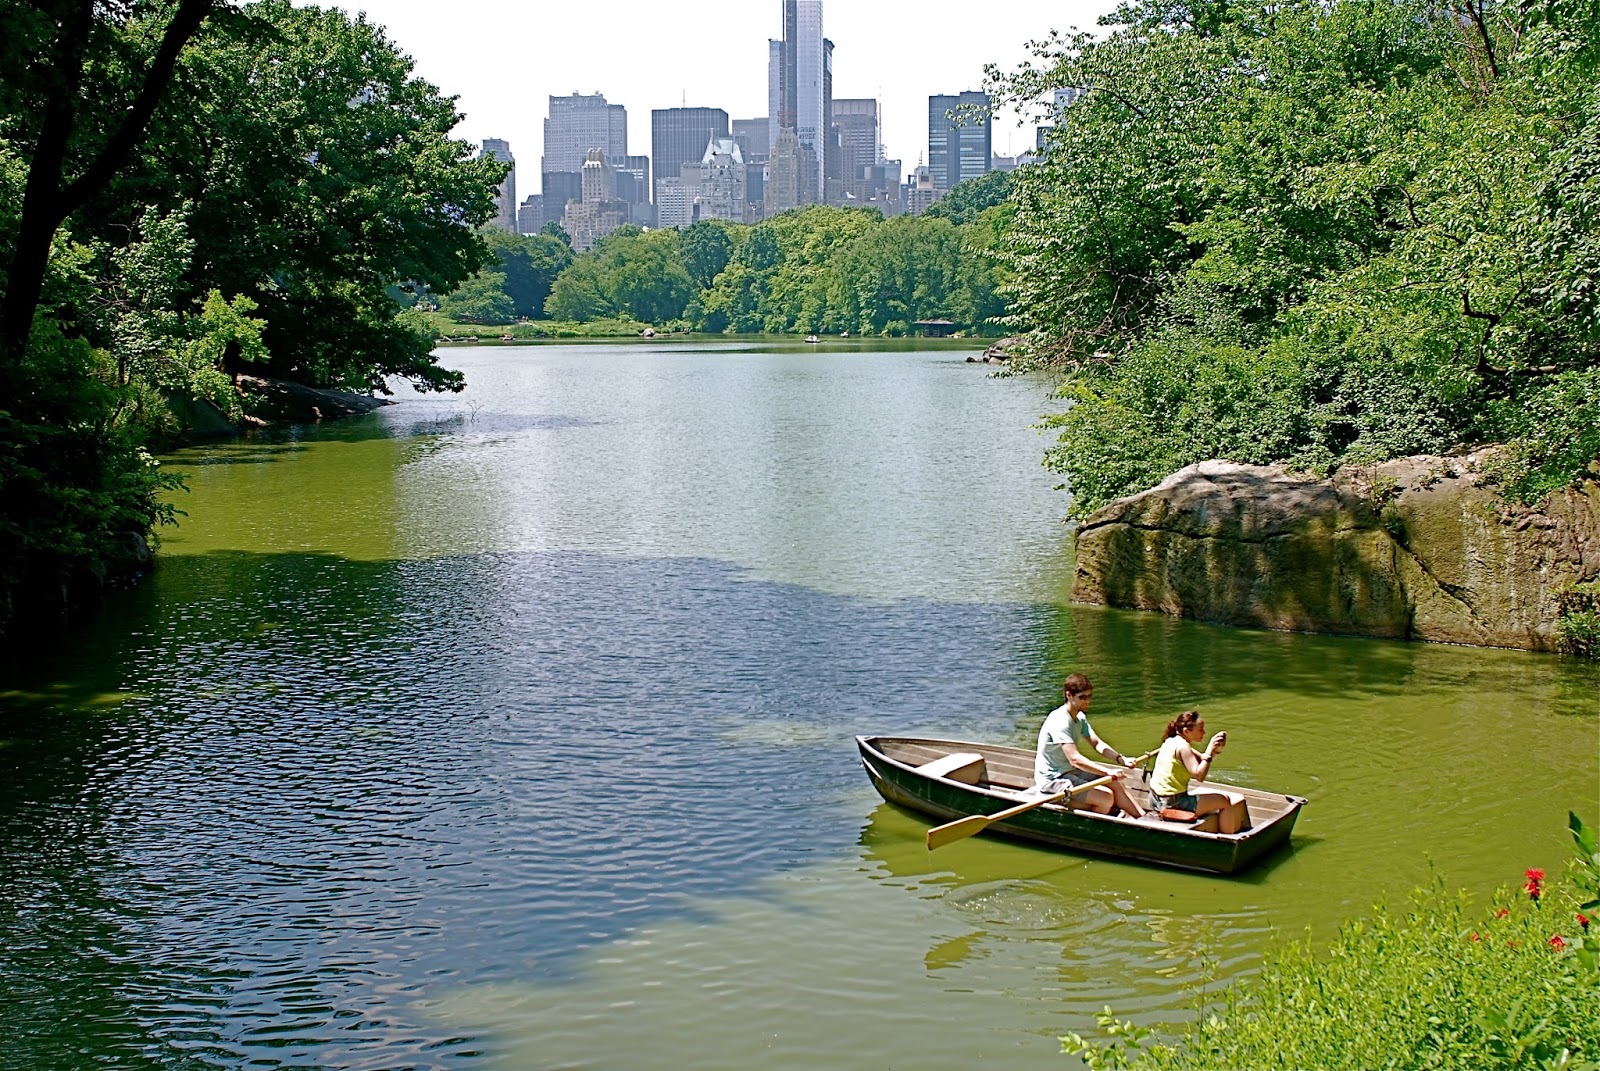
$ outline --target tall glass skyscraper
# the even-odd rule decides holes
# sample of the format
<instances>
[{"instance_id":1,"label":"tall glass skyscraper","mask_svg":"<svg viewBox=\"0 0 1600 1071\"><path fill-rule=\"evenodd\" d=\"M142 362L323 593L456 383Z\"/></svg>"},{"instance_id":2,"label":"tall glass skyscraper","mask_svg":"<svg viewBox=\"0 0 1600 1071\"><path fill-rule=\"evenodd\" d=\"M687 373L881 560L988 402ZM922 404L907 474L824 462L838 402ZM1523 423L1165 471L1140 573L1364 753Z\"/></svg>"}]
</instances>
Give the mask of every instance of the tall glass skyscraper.
<instances>
[{"instance_id":1,"label":"tall glass skyscraper","mask_svg":"<svg viewBox=\"0 0 1600 1071\"><path fill-rule=\"evenodd\" d=\"M824 40L822 0L783 0L784 34L782 41L769 41L769 144L776 145L779 129L793 129L802 150L808 151L806 184L802 199L820 203L824 191L826 148L829 138L831 83L831 43Z\"/></svg>"},{"instance_id":2,"label":"tall glass skyscraper","mask_svg":"<svg viewBox=\"0 0 1600 1071\"><path fill-rule=\"evenodd\" d=\"M602 94L584 95L575 93L569 96L550 96L548 117L544 124L544 150L541 172L581 172L589 150L599 148L608 160L620 160L628 152L626 107L610 104Z\"/></svg>"},{"instance_id":3,"label":"tall glass skyscraper","mask_svg":"<svg viewBox=\"0 0 1600 1071\"><path fill-rule=\"evenodd\" d=\"M989 113L990 97L984 92L969 91L956 95L929 96L929 133L928 170L935 190L947 191L962 181L988 173L992 168L992 119ZM950 118L949 113L959 111L968 113L960 120Z\"/></svg>"}]
</instances>

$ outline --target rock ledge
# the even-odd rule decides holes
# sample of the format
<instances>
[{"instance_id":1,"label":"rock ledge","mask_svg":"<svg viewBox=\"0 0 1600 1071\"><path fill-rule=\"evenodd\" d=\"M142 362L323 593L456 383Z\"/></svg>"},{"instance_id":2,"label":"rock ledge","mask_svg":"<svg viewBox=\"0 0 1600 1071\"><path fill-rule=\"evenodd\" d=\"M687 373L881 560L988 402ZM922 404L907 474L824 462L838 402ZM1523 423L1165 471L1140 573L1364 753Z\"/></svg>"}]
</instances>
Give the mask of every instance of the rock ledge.
<instances>
[{"instance_id":1,"label":"rock ledge","mask_svg":"<svg viewBox=\"0 0 1600 1071\"><path fill-rule=\"evenodd\" d=\"M1207 460L1179 471L1153 489L1113 502L1090 516L1078 530L1073 600L1166 613L1228 624L1541 650L1555 650L1560 594L1574 583L1600 578L1600 484L1594 476L1528 509L1505 502L1484 482L1489 450L1456 457L1419 456L1342 470L1326 481L1292 473L1283 468Z\"/></svg>"}]
</instances>

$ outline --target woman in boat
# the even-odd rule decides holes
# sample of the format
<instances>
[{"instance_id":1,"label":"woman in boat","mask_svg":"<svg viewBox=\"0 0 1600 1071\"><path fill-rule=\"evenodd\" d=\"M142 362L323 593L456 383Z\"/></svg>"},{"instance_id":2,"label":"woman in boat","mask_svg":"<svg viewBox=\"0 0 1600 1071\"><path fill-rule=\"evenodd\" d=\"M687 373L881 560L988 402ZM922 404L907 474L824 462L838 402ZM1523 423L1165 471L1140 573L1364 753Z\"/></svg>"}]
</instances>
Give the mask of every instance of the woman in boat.
<instances>
[{"instance_id":1,"label":"woman in boat","mask_svg":"<svg viewBox=\"0 0 1600 1071\"><path fill-rule=\"evenodd\" d=\"M1064 703L1047 715L1039 733L1035 767L1036 788L1042 792L1059 792L1109 775L1114 778L1108 785L1092 789L1073 798L1074 802L1098 813L1110 813L1115 806L1130 818L1141 818L1145 811L1131 796L1123 782L1124 776L1138 765L1101 740L1090 725L1086 713L1092 699L1092 684L1084 674L1074 673L1066 677L1063 685ZM1096 754L1117 764L1109 766L1094 762L1086 754Z\"/></svg>"},{"instance_id":2,"label":"woman in boat","mask_svg":"<svg viewBox=\"0 0 1600 1071\"><path fill-rule=\"evenodd\" d=\"M1232 793L1190 790L1190 783L1204 781L1209 774L1214 757L1226 745L1226 731L1218 731L1203 752L1197 752L1195 745L1204 737L1205 723L1198 711L1190 710L1176 716L1166 728L1163 742L1156 758L1149 784L1152 795L1152 809L1188 811L1199 817L1217 813L1217 830L1226 834L1239 832L1249 821L1244 797Z\"/></svg>"}]
</instances>

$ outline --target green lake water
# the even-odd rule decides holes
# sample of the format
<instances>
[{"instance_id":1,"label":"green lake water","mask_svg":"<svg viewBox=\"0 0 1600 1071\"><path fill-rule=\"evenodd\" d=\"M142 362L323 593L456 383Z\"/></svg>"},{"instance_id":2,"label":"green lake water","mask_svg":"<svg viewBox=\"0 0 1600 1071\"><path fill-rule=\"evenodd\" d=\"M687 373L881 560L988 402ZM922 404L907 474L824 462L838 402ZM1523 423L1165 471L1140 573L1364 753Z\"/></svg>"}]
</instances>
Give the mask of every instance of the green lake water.
<instances>
[{"instance_id":1,"label":"green lake water","mask_svg":"<svg viewBox=\"0 0 1600 1071\"><path fill-rule=\"evenodd\" d=\"M1070 1068L1056 1035L1089 1029L1102 1006L1148 1022L1190 1015L1195 991L1250 975L1274 942L1316 934L1438 875L1482 899L1529 867L1563 868L1566 812L1600 810L1600 668L1546 655L1236 630L1069 604L1071 538L1034 423L1053 406L1041 381L993 378L958 347L676 343L454 348L443 359L469 376L465 395L412 395L370 417L192 449L164 461L189 479L151 580L115 600L56 654L9 667L0 720L0 1068L711 1069ZM882 804L855 759L855 733L923 734L1030 744L1067 671L1094 677L1096 728L1123 751L1147 750L1173 712L1194 705L1231 738L1218 778L1310 797L1291 847L1244 876L1210 877L975 838L928 854L923 821Z\"/></svg>"}]
</instances>

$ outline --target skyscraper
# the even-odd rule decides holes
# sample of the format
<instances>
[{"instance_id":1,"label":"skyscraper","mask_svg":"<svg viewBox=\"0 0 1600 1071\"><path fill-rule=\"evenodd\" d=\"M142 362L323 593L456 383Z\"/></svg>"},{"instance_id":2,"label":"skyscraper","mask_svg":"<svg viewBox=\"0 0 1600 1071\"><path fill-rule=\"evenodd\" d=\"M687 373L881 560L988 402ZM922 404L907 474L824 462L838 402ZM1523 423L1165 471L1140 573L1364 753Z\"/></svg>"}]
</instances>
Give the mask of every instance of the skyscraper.
<instances>
[{"instance_id":1,"label":"skyscraper","mask_svg":"<svg viewBox=\"0 0 1600 1071\"><path fill-rule=\"evenodd\" d=\"M697 194L697 215L700 220L715 219L744 222L746 217L747 187L747 172L741 149L733 138L717 138L709 142L701 162L701 177Z\"/></svg>"},{"instance_id":2,"label":"skyscraper","mask_svg":"<svg viewBox=\"0 0 1600 1071\"><path fill-rule=\"evenodd\" d=\"M500 139L484 139L479 158L492 158L511 166L497 193L498 211L492 225L511 233L517 233L517 212L515 160L507 141Z\"/></svg>"},{"instance_id":3,"label":"skyscraper","mask_svg":"<svg viewBox=\"0 0 1600 1071\"><path fill-rule=\"evenodd\" d=\"M832 121L838 134L839 172L846 193L858 200L865 199L860 189L865 183L864 171L881 162L881 144L877 101L872 99L835 99L832 103Z\"/></svg>"},{"instance_id":4,"label":"skyscraper","mask_svg":"<svg viewBox=\"0 0 1600 1071\"><path fill-rule=\"evenodd\" d=\"M615 170L606 159L603 150L595 148L589 150L580 172L581 200L566 202L561 224L569 236L575 253L590 250L600 239L631 220L631 206L616 197L617 180Z\"/></svg>"},{"instance_id":5,"label":"skyscraper","mask_svg":"<svg viewBox=\"0 0 1600 1071\"><path fill-rule=\"evenodd\" d=\"M581 172L590 149L601 149L607 160L619 160L627 155L627 116L625 106L608 104L603 94L584 95L575 93L569 96L549 96L549 116L544 122L544 153L541 172Z\"/></svg>"},{"instance_id":6,"label":"skyscraper","mask_svg":"<svg viewBox=\"0 0 1600 1071\"><path fill-rule=\"evenodd\" d=\"M992 167L992 118L989 113L990 98L985 92L967 91L957 95L929 96L929 134L928 171L935 189L946 192L962 181L986 174ZM950 112L957 112L959 118L949 118Z\"/></svg>"},{"instance_id":7,"label":"skyscraper","mask_svg":"<svg viewBox=\"0 0 1600 1071\"><path fill-rule=\"evenodd\" d=\"M747 162L765 161L768 157L771 143L769 119L763 118L740 120L733 120L731 125L734 138L740 143L741 150Z\"/></svg>"},{"instance_id":8,"label":"skyscraper","mask_svg":"<svg viewBox=\"0 0 1600 1071\"><path fill-rule=\"evenodd\" d=\"M802 152L809 152L812 161L798 191L802 204L821 201L825 186L829 117L828 99L831 95L831 44L823 36L822 0L783 0L784 34L782 41L769 41L769 104L770 144L776 146L780 129L793 129Z\"/></svg>"},{"instance_id":9,"label":"skyscraper","mask_svg":"<svg viewBox=\"0 0 1600 1071\"><path fill-rule=\"evenodd\" d=\"M699 165L710 142L715 138L730 137L730 120L727 112L721 109L685 107L653 110L652 115L652 164L655 176L655 189L657 202L663 182L678 179L684 164ZM661 226L669 225L663 220Z\"/></svg>"},{"instance_id":10,"label":"skyscraper","mask_svg":"<svg viewBox=\"0 0 1600 1071\"><path fill-rule=\"evenodd\" d=\"M576 93L566 96L549 96L549 115L544 124L544 153L541 163L541 183L547 214L558 219L568 201L582 201L581 172L591 149L599 149L608 161L622 160L627 154L627 119L625 106L609 104L601 93L586 95Z\"/></svg>"}]
</instances>

